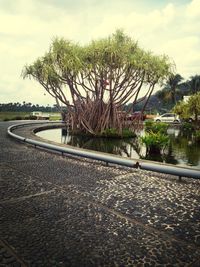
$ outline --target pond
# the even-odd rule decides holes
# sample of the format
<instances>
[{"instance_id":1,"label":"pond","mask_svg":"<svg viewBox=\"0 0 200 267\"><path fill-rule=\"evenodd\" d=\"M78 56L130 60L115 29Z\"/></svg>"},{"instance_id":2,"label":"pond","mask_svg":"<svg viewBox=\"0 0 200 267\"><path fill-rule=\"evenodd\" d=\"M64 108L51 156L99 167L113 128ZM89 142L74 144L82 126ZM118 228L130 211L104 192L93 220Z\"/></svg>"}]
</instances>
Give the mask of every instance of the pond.
<instances>
[{"instance_id":1,"label":"pond","mask_svg":"<svg viewBox=\"0 0 200 267\"><path fill-rule=\"evenodd\" d=\"M98 138L93 138L86 136L75 135L71 135L64 129L51 129L42 131L37 133L38 136L46 139L52 141L73 146L86 149L99 151L113 154L125 157L136 159L146 159L150 160L163 162L181 166L190 166L200 169L200 144L195 142L194 138L193 133L187 132L183 132L179 129L175 128L168 128L168 134L170 138L170 142L168 147L166 147L162 155L146 156L146 150L145 146L141 145L138 138L127 138L123 139L109 138L104 138L96 137ZM140 135L143 135L144 131L140 131Z\"/></svg>"}]
</instances>

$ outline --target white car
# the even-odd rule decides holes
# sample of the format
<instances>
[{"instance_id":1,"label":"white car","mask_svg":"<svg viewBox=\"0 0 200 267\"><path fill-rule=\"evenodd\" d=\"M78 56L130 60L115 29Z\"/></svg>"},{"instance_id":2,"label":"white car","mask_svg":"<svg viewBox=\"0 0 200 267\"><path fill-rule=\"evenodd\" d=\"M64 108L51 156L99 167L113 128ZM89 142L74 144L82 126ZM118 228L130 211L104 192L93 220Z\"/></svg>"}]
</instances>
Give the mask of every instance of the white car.
<instances>
[{"instance_id":1,"label":"white car","mask_svg":"<svg viewBox=\"0 0 200 267\"><path fill-rule=\"evenodd\" d=\"M156 122L160 122L173 123L179 123L181 122L179 116L173 113L166 113L164 114L163 114L154 118L155 123Z\"/></svg>"}]
</instances>

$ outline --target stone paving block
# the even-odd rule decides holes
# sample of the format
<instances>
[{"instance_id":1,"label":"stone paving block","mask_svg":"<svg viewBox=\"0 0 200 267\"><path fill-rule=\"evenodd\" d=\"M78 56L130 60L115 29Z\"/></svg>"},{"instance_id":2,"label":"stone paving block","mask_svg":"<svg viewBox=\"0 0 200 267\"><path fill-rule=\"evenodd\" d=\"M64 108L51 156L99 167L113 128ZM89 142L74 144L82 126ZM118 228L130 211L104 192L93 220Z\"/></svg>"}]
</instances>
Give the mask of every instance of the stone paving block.
<instances>
[{"instance_id":1,"label":"stone paving block","mask_svg":"<svg viewBox=\"0 0 200 267\"><path fill-rule=\"evenodd\" d=\"M193 247L187 245L176 240L170 239L164 235L151 231L141 225L131 223L124 219L119 217L92 203L89 203L71 192L64 193L58 191L44 196L39 196L27 201L20 202L17 206L13 203L3 203L3 217L4 223L1 229L3 239L12 244L19 255L31 264L33 263L37 266L114 266L115 262L119 266L141 266L146 263L146 266L186 266L192 263L200 257L200 252ZM19 221L19 213L21 218Z\"/></svg>"},{"instance_id":2,"label":"stone paving block","mask_svg":"<svg viewBox=\"0 0 200 267\"><path fill-rule=\"evenodd\" d=\"M38 193L40 193L54 189L53 185L46 182L35 181L31 176L27 175L24 174L14 169L8 168L9 167L2 165L4 164L0 164L0 193L1 191L0 203L3 201L14 198L18 198L31 195Z\"/></svg>"},{"instance_id":3,"label":"stone paving block","mask_svg":"<svg viewBox=\"0 0 200 267\"><path fill-rule=\"evenodd\" d=\"M20 150L21 148L19 147L19 143L13 140L12 141L11 143L11 138L5 136L5 137L2 138L1 136L0 141L0 149L1 153L5 152L9 152L8 151L13 149L14 150ZM9 139L6 139L7 138Z\"/></svg>"},{"instance_id":4,"label":"stone paving block","mask_svg":"<svg viewBox=\"0 0 200 267\"><path fill-rule=\"evenodd\" d=\"M33 162L33 151L29 150L25 147L25 148L11 150L10 148L7 148L3 150L1 150L0 157L0 162L13 162L18 163L20 161L29 161Z\"/></svg>"},{"instance_id":5,"label":"stone paving block","mask_svg":"<svg viewBox=\"0 0 200 267\"><path fill-rule=\"evenodd\" d=\"M109 179L117 175L124 174L128 172L128 170L121 168L109 168L101 164L103 163L93 164L89 161L78 161L74 159L70 158L63 158L60 156L51 155L47 154L46 157L37 160L37 153L33 154L34 168L33 167L33 163L29 161L20 163L20 167L17 162L12 162L12 164L8 163L12 166L27 174L38 177L42 180L40 181L47 180L52 183L57 185L74 184L82 190L86 190L96 187L97 181Z\"/></svg>"},{"instance_id":6,"label":"stone paving block","mask_svg":"<svg viewBox=\"0 0 200 267\"><path fill-rule=\"evenodd\" d=\"M200 181L196 181L191 179L186 179L181 183L175 180L165 179L158 179L158 177L151 175L149 176L144 173L140 172L139 177L130 173L125 175L119 176L103 182L99 181L97 183L97 187L89 193L95 200L100 202L109 207L113 208L129 217L137 220L145 224L166 232L183 240L191 242L200 245Z\"/></svg>"},{"instance_id":7,"label":"stone paving block","mask_svg":"<svg viewBox=\"0 0 200 267\"><path fill-rule=\"evenodd\" d=\"M200 219L199 215L200 199L200 181L195 181L191 179L183 179L182 183L178 182L176 178L168 175L116 167L105 167L99 162L72 157L63 157L45 152L12 140L6 135L7 126L14 122L0 123L0 187L2 199L0 205L0 229L1 237L8 245L14 249L19 258L25 259L30 267L47 266L152 266L186 266L199 267L200 252L199 239ZM33 136L28 129L19 130L29 136ZM0 253L0 266L4 264ZM6 156L1 155L6 152Z\"/></svg>"},{"instance_id":8,"label":"stone paving block","mask_svg":"<svg viewBox=\"0 0 200 267\"><path fill-rule=\"evenodd\" d=\"M25 267L25 264L16 257L17 256L13 254L4 243L0 241L0 267Z\"/></svg>"}]
</instances>

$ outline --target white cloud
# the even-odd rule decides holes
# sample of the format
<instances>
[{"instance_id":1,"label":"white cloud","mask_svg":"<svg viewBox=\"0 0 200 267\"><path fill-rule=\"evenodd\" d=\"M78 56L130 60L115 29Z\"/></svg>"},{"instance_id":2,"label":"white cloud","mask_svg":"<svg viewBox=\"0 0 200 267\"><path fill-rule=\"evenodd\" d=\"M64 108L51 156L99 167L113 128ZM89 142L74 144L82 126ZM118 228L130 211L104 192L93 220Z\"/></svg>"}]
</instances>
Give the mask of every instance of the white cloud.
<instances>
[{"instance_id":1,"label":"white cloud","mask_svg":"<svg viewBox=\"0 0 200 267\"><path fill-rule=\"evenodd\" d=\"M192 74L197 74L198 70L199 70L198 63L199 61L200 63L200 53L198 53L198 49L200 45L200 39L196 36L186 36L181 38L170 40L163 45L163 50L165 50L167 54L171 56L172 58L176 59L176 63L178 70L181 74L186 76L188 77L194 75Z\"/></svg>"},{"instance_id":2,"label":"white cloud","mask_svg":"<svg viewBox=\"0 0 200 267\"><path fill-rule=\"evenodd\" d=\"M188 5L186 11L188 16L191 17L196 17L200 16L200 0L194 0L189 4Z\"/></svg>"},{"instance_id":3,"label":"white cloud","mask_svg":"<svg viewBox=\"0 0 200 267\"><path fill-rule=\"evenodd\" d=\"M150 6L148 1L140 1L140 4L130 0L122 1L118 0L114 1L97 1L93 0L77 1L59 1L49 0L45 1L33 0L9 0L5 1L1 1L0 18L0 69L1 73L0 88L0 102L24 101L42 104L54 103L54 100L48 96L44 96L44 91L40 85L33 81L23 80L20 76L23 65L31 63L38 57L43 55L49 48L51 41L54 36L62 36L81 43L87 42L92 39L109 35L118 28L123 28L125 32L138 41L141 46L148 50L152 50L155 54L168 54L175 62L177 66L177 71L186 78L200 72L200 52L199 54L200 36L199 32L200 24L199 16L200 14L200 0L195 0L191 1L187 4L160 4L159 9L156 0L154 7Z\"/></svg>"}]
</instances>

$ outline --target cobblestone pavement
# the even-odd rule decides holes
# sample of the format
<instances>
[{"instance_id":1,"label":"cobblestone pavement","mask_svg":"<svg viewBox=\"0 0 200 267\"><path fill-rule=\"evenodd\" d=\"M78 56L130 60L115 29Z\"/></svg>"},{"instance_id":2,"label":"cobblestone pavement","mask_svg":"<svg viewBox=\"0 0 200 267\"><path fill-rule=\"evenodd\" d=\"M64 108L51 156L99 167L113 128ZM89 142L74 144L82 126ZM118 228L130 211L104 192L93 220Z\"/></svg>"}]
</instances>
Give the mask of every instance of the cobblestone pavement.
<instances>
[{"instance_id":1,"label":"cobblestone pavement","mask_svg":"<svg viewBox=\"0 0 200 267\"><path fill-rule=\"evenodd\" d=\"M1 192L0 207L0 267L7 266L29 266L34 267L43 266L52 267L60 266L64 267L71 266L171 266L200 266L200 181L185 178L181 183L176 177L156 173L113 166L107 167L102 163L73 157L64 157L40 150L15 141L6 135L6 131L11 122L0 122L0 188ZM18 130L24 136L31 136L30 128Z\"/></svg>"}]
</instances>

